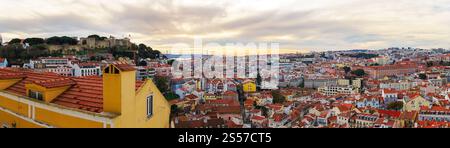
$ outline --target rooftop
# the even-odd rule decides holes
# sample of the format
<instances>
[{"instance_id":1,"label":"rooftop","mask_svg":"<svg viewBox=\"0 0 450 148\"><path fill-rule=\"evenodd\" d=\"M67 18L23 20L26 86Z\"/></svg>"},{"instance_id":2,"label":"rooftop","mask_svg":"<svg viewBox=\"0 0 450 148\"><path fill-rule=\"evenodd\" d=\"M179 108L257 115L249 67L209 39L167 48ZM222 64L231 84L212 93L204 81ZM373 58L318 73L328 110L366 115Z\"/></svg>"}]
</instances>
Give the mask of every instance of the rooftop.
<instances>
[{"instance_id":1,"label":"rooftop","mask_svg":"<svg viewBox=\"0 0 450 148\"><path fill-rule=\"evenodd\" d=\"M71 108L97 113L103 112L103 78L94 76L88 77L65 77L61 76L51 73L40 73L26 70L12 69L0 69L0 79L10 79L21 78L22 80L5 89L5 91L19 95L26 96L26 91L25 84L36 84L48 88L53 88L57 87L70 86L68 90L67 90L57 97L50 103L52 103ZM136 91L143 85L144 81L136 81Z\"/></svg>"}]
</instances>

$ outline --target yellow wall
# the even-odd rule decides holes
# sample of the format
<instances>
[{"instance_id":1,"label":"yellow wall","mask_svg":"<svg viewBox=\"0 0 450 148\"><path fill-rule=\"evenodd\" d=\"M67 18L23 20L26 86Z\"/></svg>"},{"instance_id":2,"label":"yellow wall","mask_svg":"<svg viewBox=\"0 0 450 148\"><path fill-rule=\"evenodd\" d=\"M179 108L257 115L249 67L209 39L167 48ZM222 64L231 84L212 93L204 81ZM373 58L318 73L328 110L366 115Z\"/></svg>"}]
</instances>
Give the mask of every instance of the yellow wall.
<instances>
[{"instance_id":1,"label":"yellow wall","mask_svg":"<svg viewBox=\"0 0 450 148\"><path fill-rule=\"evenodd\" d=\"M120 103L121 109L120 116L115 119L114 118L115 126L116 127L136 127L135 123L136 119L136 115L135 110L136 112L136 108L135 104L136 104L135 77L136 74L135 71L126 71L120 73L119 81L121 81L120 86L121 87L120 92L121 97L118 99L120 99ZM106 90L111 90L105 87L112 87L108 85L107 86L104 82L104 95L110 93L114 94L114 92L109 92L105 91ZM104 96L104 101L110 99L106 96ZM105 106L109 105L104 103L104 107Z\"/></svg>"},{"instance_id":2,"label":"yellow wall","mask_svg":"<svg viewBox=\"0 0 450 148\"><path fill-rule=\"evenodd\" d=\"M338 81L338 85L342 85L345 86L350 85L350 80L346 79L339 79Z\"/></svg>"},{"instance_id":3,"label":"yellow wall","mask_svg":"<svg viewBox=\"0 0 450 148\"><path fill-rule=\"evenodd\" d=\"M0 110L0 125L4 123L9 124L16 123L17 127L41 127L36 121L40 123L45 123L54 127L75 128L103 128L106 124L106 127L127 128L134 128L138 127L147 128L169 128L170 105L151 80L147 80L136 93L135 88L135 71L126 71L119 74L104 74L104 102L105 114L112 113L117 113L117 115L105 117L103 115L92 113L92 114L79 111L56 105L51 105L44 102L30 100L28 97L17 97L28 100L40 105L34 109L34 119L30 119L24 120L18 117L19 116L24 118L31 117L33 110L29 110L29 105L24 103L17 102L17 99L0 97L0 108L13 113L4 112ZM52 89L47 89L34 84L27 84L26 88L44 93L44 99L49 102L70 87L64 87ZM153 95L153 116L147 118L147 107L146 100L148 95ZM114 124L111 126L109 121ZM31 111L31 115L27 114Z\"/></svg>"},{"instance_id":4,"label":"yellow wall","mask_svg":"<svg viewBox=\"0 0 450 148\"><path fill-rule=\"evenodd\" d=\"M24 116L28 116L28 105L18 102L5 98L2 96L0 96L0 107L2 107L11 111L19 114Z\"/></svg>"},{"instance_id":5,"label":"yellow wall","mask_svg":"<svg viewBox=\"0 0 450 148\"><path fill-rule=\"evenodd\" d=\"M103 110L106 112L110 112L120 114L121 112L121 102L120 97L122 96L121 92L122 94L121 87L122 89L121 80L121 76L118 74L108 74L104 73L103 80L103 86L104 84L103 93L103 99L104 97L103 104Z\"/></svg>"},{"instance_id":6,"label":"yellow wall","mask_svg":"<svg viewBox=\"0 0 450 148\"><path fill-rule=\"evenodd\" d=\"M35 110L35 120L49 124L55 127L68 128L103 128L103 123L92 121L82 119L54 112L43 109L37 108Z\"/></svg>"},{"instance_id":7,"label":"yellow wall","mask_svg":"<svg viewBox=\"0 0 450 148\"><path fill-rule=\"evenodd\" d=\"M11 79L9 80L0 80L0 90L3 90L7 88L20 81L22 79Z\"/></svg>"},{"instance_id":8,"label":"yellow wall","mask_svg":"<svg viewBox=\"0 0 450 148\"><path fill-rule=\"evenodd\" d=\"M0 126L2 126L4 124L8 125L11 129L14 122L16 124L16 128L42 128L41 126L31 123L20 118L10 114L2 111L0 109Z\"/></svg>"},{"instance_id":9,"label":"yellow wall","mask_svg":"<svg viewBox=\"0 0 450 148\"><path fill-rule=\"evenodd\" d=\"M248 93L251 92L256 92L256 84L251 82L249 82L244 84L243 83L243 88L244 92Z\"/></svg>"},{"instance_id":10,"label":"yellow wall","mask_svg":"<svg viewBox=\"0 0 450 148\"><path fill-rule=\"evenodd\" d=\"M70 88L70 86L60 87L48 89L44 87L34 84L26 84L25 86L27 90L26 92L28 97L29 95L29 90L37 91L43 94L43 98L45 102L49 103L54 99L60 95L68 89Z\"/></svg>"},{"instance_id":11,"label":"yellow wall","mask_svg":"<svg viewBox=\"0 0 450 148\"><path fill-rule=\"evenodd\" d=\"M42 109L37 107L36 106L34 112L30 111L29 110L28 104L21 103L11 99L5 98L0 96L0 108L10 111L6 112L0 110L0 126L4 123L11 125L12 123L16 123L18 128L29 128L42 127L32 122L38 121L40 123L44 123L50 125L54 127L71 128L79 127L80 128L89 128L93 127L102 128L104 124L101 122L82 119L61 113L53 112L46 109ZM34 113L35 119L28 118ZM29 119L28 121L20 118L18 116Z\"/></svg>"},{"instance_id":12,"label":"yellow wall","mask_svg":"<svg viewBox=\"0 0 450 148\"><path fill-rule=\"evenodd\" d=\"M136 105L135 103L136 111L135 113L136 117L136 127L151 128L169 128L170 105L169 104L165 98L157 88L155 84L150 80L148 80L143 87L139 91L136 96ZM154 115L149 118L147 118L146 111L147 113L146 98L151 95L153 95L153 114Z\"/></svg>"},{"instance_id":13,"label":"yellow wall","mask_svg":"<svg viewBox=\"0 0 450 148\"><path fill-rule=\"evenodd\" d=\"M169 104L153 82L151 80L147 80L140 88L137 93L133 92L123 92L127 94L132 94L136 96L126 99L122 100L123 106L121 116L114 119L114 127L131 128L137 128L135 127L144 128L169 128L170 106ZM147 116L147 97L153 94L153 115L149 119ZM135 74L126 72L121 74L126 77L126 75L131 76Z\"/></svg>"},{"instance_id":14,"label":"yellow wall","mask_svg":"<svg viewBox=\"0 0 450 148\"><path fill-rule=\"evenodd\" d=\"M424 99L424 98L420 96L416 98L407 102L405 106L405 111L419 111L421 106L425 106L429 107L430 106L430 102Z\"/></svg>"}]
</instances>

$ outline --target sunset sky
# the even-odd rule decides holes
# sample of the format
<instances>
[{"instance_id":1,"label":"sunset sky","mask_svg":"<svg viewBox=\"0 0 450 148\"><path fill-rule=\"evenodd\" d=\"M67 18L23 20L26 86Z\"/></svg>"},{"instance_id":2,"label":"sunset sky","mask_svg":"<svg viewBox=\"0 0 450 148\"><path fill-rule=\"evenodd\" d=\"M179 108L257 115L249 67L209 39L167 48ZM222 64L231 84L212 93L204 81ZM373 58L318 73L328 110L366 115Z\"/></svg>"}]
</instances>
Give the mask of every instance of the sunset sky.
<instances>
[{"instance_id":1,"label":"sunset sky","mask_svg":"<svg viewBox=\"0 0 450 148\"><path fill-rule=\"evenodd\" d=\"M121 37L131 35L132 41L138 43L145 43L157 49L166 49L177 43L183 43L192 44L194 37L201 37L207 42L229 43L242 42L278 42L282 49L299 50L367 49L377 49L391 47L450 48L450 0L312 0L187 0L0 0L0 31L5 41L14 38L62 36L86 36L92 34Z\"/></svg>"}]
</instances>

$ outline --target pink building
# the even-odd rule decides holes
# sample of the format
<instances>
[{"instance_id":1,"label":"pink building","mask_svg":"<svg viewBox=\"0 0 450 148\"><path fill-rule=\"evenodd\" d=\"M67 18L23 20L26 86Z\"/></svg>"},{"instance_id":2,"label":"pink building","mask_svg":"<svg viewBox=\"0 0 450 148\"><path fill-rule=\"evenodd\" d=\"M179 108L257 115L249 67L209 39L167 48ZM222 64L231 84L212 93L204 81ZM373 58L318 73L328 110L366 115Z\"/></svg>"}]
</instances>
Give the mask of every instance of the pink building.
<instances>
[{"instance_id":1,"label":"pink building","mask_svg":"<svg viewBox=\"0 0 450 148\"><path fill-rule=\"evenodd\" d=\"M377 79L382 78L386 76L399 76L407 74L409 74L417 72L418 68L419 67L415 64L410 64L399 64L393 65L377 66L373 66L366 68L366 72L368 73L371 78Z\"/></svg>"}]
</instances>

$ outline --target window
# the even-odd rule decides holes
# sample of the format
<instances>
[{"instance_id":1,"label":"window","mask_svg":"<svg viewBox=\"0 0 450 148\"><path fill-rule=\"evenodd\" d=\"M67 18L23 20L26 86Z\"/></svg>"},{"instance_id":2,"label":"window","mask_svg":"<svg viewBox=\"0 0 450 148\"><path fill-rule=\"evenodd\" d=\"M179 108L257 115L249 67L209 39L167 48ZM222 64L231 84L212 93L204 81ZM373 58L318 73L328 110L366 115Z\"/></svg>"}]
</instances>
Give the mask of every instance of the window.
<instances>
[{"instance_id":1,"label":"window","mask_svg":"<svg viewBox=\"0 0 450 148\"><path fill-rule=\"evenodd\" d=\"M43 101L43 97L42 93L35 91L29 90L29 94L28 94L30 98L36 99L42 101Z\"/></svg>"},{"instance_id":2,"label":"window","mask_svg":"<svg viewBox=\"0 0 450 148\"><path fill-rule=\"evenodd\" d=\"M146 101L147 103L147 118L148 118L152 117L153 113L153 96L151 95L149 96L148 96Z\"/></svg>"}]
</instances>

